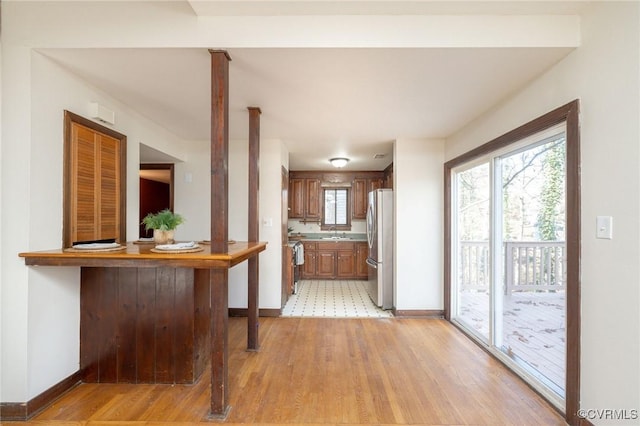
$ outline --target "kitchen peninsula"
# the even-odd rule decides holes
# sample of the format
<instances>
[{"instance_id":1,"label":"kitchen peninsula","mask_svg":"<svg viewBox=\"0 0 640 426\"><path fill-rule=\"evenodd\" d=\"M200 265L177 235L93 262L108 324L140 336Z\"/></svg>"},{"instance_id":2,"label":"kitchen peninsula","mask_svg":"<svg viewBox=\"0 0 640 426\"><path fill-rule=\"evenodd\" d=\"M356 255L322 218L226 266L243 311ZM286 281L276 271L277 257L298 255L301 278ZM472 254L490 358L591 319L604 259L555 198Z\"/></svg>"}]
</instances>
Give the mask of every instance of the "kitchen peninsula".
<instances>
[{"instance_id":1,"label":"kitchen peninsula","mask_svg":"<svg viewBox=\"0 0 640 426\"><path fill-rule=\"evenodd\" d=\"M227 269L255 256L266 248L266 242L238 242L228 245L228 251L221 253L212 253L209 245L203 245L203 251L192 253L152 253L153 244L127 244L125 250L106 252L86 252L55 250L20 253L28 266L79 266L81 270L80 313L80 377L84 383L194 383L205 369L213 346L223 347L222 342L210 342L209 335L214 313L210 306L210 274L212 270Z\"/></svg>"}]
</instances>

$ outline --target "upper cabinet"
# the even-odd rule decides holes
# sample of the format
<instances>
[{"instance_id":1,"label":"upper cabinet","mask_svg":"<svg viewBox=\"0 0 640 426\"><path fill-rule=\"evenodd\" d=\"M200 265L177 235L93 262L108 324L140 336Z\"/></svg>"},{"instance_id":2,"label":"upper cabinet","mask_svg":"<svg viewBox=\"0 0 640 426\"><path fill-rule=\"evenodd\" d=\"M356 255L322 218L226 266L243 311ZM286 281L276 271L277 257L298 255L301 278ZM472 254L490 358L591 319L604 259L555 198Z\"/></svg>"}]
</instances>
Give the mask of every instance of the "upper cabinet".
<instances>
[{"instance_id":1,"label":"upper cabinet","mask_svg":"<svg viewBox=\"0 0 640 426\"><path fill-rule=\"evenodd\" d=\"M321 222L324 209L323 202L323 188L333 187L346 188L350 191L350 207L352 219L366 219L367 197L369 192L376 189L386 187L385 182L389 180L384 172L333 172L291 171L289 185L289 219L299 219L306 222Z\"/></svg>"},{"instance_id":2,"label":"upper cabinet","mask_svg":"<svg viewBox=\"0 0 640 426\"><path fill-rule=\"evenodd\" d=\"M294 219L301 219L307 221L312 221L316 222L320 221L322 209L321 192L321 183L319 178L302 178L290 177L289 184L289 218Z\"/></svg>"},{"instance_id":3,"label":"upper cabinet","mask_svg":"<svg viewBox=\"0 0 640 426\"><path fill-rule=\"evenodd\" d=\"M320 220L322 215L322 192L320 179L314 178L307 178L305 184L306 197L305 212L306 219Z\"/></svg>"},{"instance_id":4,"label":"upper cabinet","mask_svg":"<svg viewBox=\"0 0 640 426\"><path fill-rule=\"evenodd\" d=\"M355 178L352 185L353 191L353 211L352 215L353 219L366 219L366 212L368 203L367 198L370 191L384 187L384 178L380 175L379 177L359 178Z\"/></svg>"},{"instance_id":5,"label":"upper cabinet","mask_svg":"<svg viewBox=\"0 0 640 426\"><path fill-rule=\"evenodd\" d=\"M299 178L290 178L288 191L289 203L288 209L289 211L289 218L304 218L305 198L305 191L304 187L305 183L305 179Z\"/></svg>"}]
</instances>

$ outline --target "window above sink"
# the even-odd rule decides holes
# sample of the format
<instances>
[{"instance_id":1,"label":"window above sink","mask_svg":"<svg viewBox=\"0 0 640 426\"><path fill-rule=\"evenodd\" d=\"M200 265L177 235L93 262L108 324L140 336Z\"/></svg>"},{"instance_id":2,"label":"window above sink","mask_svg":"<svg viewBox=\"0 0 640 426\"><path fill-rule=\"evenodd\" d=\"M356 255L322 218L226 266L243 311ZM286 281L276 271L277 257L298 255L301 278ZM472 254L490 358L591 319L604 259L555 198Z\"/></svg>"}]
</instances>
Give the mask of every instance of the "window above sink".
<instances>
[{"instance_id":1,"label":"window above sink","mask_svg":"<svg viewBox=\"0 0 640 426\"><path fill-rule=\"evenodd\" d=\"M325 187L323 190L323 212L321 226L321 230L339 231L351 230L350 197L350 189L342 187L338 188ZM326 239L339 239L336 235Z\"/></svg>"}]
</instances>

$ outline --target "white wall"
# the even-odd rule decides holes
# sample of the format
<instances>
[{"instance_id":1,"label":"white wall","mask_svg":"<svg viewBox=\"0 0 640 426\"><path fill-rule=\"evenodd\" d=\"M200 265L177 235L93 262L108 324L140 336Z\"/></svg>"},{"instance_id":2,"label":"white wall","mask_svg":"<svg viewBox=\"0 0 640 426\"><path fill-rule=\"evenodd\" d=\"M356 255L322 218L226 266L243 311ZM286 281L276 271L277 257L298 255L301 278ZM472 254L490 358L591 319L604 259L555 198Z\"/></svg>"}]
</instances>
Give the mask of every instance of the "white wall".
<instances>
[{"instance_id":1,"label":"white wall","mask_svg":"<svg viewBox=\"0 0 640 426\"><path fill-rule=\"evenodd\" d=\"M29 50L17 47L9 48L3 45L2 93L3 101L8 98L21 99L21 101L10 109L3 105L2 116L2 178L0 182L2 187L1 226L2 231L0 269L2 292L0 316L2 314L2 360L0 380L3 401L25 401L27 393L27 327L28 307L27 270L15 254L27 249L29 223L28 218L29 196L28 185L30 170L25 166L29 163L30 147L30 93L30 59ZM6 143L10 140L21 141L22 143Z\"/></svg>"},{"instance_id":2,"label":"white wall","mask_svg":"<svg viewBox=\"0 0 640 426\"><path fill-rule=\"evenodd\" d=\"M210 219L210 209L211 197L210 184L211 180L210 165L210 141L183 141L181 145L184 151L184 161L175 163L174 170L174 210L185 218L185 222L176 229L175 237L179 240L187 240L197 241L210 239L211 234ZM184 177L188 172L191 178L190 182Z\"/></svg>"},{"instance_id":3,"label":"white wall","mask_svg":"<svg viewBox=\"0 0 640 426\"><path fill-rule=\"evenodd\" d=\"M486 114L446 141L446 158L450 159L501 134L576 98L581 101L582 241L581 305L581 407L589 409L640 409L640 293L639 289L640 223L639 127L640 59L640 8L637 2L608 3L596 1L583 17L582 46L515 96ZM595 239L595 219L597 215L612 215L614 222L614 238L610 240ZM594 424L619 424L611 420L591 419ZM638 424L636 419L625 424Z\"/></svg>"},{"instance_id":4,"label":"white wall","mask_svg":"<svg viewBox=\"0 0 640 426\"><path fill-rule=\"evenodd\" d=\"M394 284L394 305L397 310L443 310L443 260L442 256L443 238L442 234L443 220L443 175L444 141L439 139L427 140L397 139L394 145L394 199L395 209Z\"/></svg>"},{"instance_id":5,"label":"white wall","mask_svg":"<svg viewBox=\"0 0 640 426\"><path fill-rule=\"evenodd\" d=\"M281 167L288 168L288 152L281 140L276 139L261 140L260 148L259 205L259 214L261 219L260 234L260 240L268 242L267 249L260 256L259 260L260 268L260 307L267 309L280 309L281 305L282 246L281 229L282 201ZM270 226L265 225L265 220L272 222Z\"/></svg>"},{"instance_id":6,"label":"white wall","mask_svg":"<svg viewBox=\"0 0 640 426\"><path fill-rule=\"evenodd\" d=\"M3 228L2 279L2 373L1 381L3 401L26 401L77 370L79 365L79 268L25 268L23 260L16 257L18 252L59 247L62 239L63 113L65 109L87 117L88 103L96 101L117 112L115 130L128 135L127 146L128 167L127 172L127 239L137 238L138 213L138 143L143 140L149 146L168 144L180 147L179 139L108 96L87 85L43 56L28 49L9 49L3 70L13 74L11 90L22 90L18 96L24 100L16 109L26 106L30 111L15 122L3 115L3 138L21 141L2 148L12 161L3 163L2 196ZM179 158L183 155L174 149L171 154Z\"/></svg>"}]
</instances>

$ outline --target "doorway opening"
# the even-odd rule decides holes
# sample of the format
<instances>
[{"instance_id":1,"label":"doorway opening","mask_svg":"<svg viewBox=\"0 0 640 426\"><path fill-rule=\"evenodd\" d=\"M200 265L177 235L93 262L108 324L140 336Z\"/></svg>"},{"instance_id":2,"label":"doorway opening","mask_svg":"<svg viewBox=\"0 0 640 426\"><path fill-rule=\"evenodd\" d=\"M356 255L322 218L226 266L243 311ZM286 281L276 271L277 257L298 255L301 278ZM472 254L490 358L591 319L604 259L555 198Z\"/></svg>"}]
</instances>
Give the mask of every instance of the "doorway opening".
<instances>
[{"instance_id":1,"label":"doorway opening","mask_svg":"<svg viewBox=\"0 0 640 426\"><path fill-rule=\"evenodd\" d=\"M147 231L141 223L144 217L148 214L157 212L166 209L173 211L174 205L174 164L160 163L154 163L150 164L140 164L139 177L139 238L149 238L153 236L152 230Z\"/></svg>"}]
</instances>

